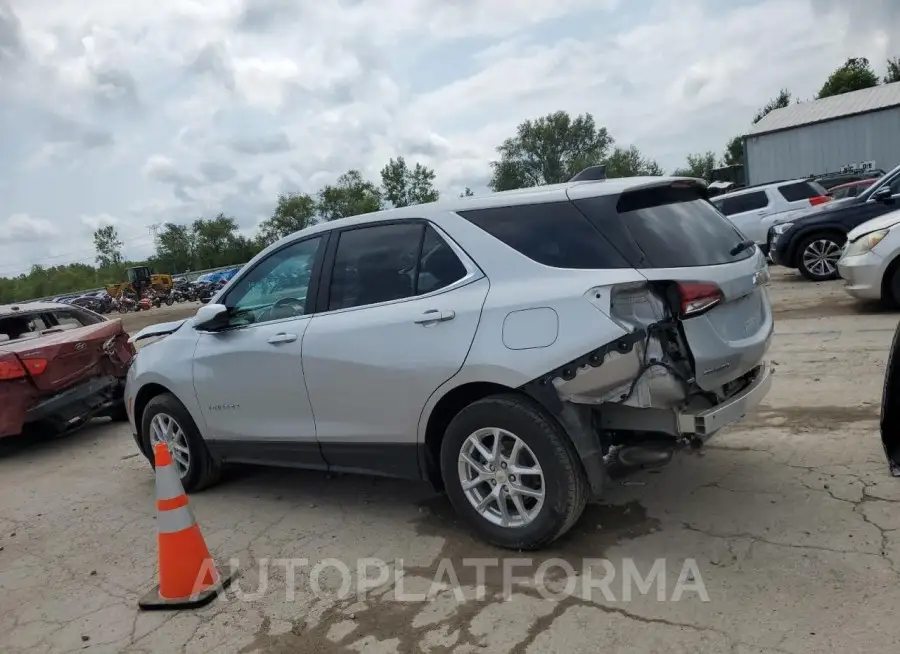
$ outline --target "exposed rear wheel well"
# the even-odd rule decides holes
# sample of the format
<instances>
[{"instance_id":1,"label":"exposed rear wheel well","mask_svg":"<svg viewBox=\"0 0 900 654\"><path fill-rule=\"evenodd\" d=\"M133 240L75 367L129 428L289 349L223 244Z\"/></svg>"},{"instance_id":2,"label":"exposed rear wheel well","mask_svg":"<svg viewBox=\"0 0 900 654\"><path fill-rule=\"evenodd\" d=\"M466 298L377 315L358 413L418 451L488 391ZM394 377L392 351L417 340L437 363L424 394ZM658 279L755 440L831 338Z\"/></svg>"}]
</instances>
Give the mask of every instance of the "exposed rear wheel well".
<instances>
[{"instance_id":1,"label":"exposed rear wheel well","mask_svg":"<svg viewBox=\"0 0 900 654\"><path fill-rule=\"evenodd\" d=\"M140 431L143 413L148 403L155 397L162 394L171 392L167 388L159 384L151 383L141 387L136 396L133 409L136 428Z\"/></svg>"},{"instance_id":2,"label":"exposed rear wheel well","mask_svg":"<svg viewBox=\"0 0 900 654\"><path fill-rule=\"evenodd\" d=\"M452 390L439 400L430 415L426 429L425 442L425 457L426 473L430 482L437 488L443 488L440 470L440 450L442 440L447 428L454 417L464 408L474 402L493 395L502 394L517 393L515 389L499 384L487 382L473 382L458 387Z\"/></svg>"}]
</instances>

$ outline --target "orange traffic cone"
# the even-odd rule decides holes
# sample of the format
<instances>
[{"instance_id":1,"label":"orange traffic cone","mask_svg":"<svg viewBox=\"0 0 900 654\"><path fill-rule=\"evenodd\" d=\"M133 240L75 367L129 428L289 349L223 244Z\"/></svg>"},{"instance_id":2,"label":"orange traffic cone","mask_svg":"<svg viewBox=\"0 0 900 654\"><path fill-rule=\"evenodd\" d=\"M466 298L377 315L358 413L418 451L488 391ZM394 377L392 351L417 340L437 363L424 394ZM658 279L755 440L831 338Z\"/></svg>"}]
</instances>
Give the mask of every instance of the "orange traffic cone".
<instances>
[{"instance_id":1,"label":"orange traffic cone","mask_svg":"<svg viewBox=\"0 0 900 654\"><path fill-rule=\"evenodd\" d=\"M209 603L234 579L235 570L223 577L218 572L188 503L187 497L166 445L160 442L154 449L156 476L159 584L139 601L139 608L148 610L157 609L196 608Z\"/></svg>"}]
</instances>

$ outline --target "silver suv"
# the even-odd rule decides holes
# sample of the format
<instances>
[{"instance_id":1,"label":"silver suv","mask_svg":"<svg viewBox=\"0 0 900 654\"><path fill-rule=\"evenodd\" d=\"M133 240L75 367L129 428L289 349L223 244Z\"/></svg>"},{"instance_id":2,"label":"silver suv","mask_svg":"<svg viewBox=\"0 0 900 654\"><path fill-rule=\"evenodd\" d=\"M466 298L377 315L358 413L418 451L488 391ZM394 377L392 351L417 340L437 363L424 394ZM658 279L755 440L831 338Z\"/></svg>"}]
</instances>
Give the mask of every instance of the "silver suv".
<instances>
[{"instance_id":1,"label":"silver suv","mask_svg":"<svg viewBox=\"0 0 900 654\"><path fill-rule=\"evenodd\" d=\"M391 210L319 224L285 238L259 254L191 320L149 327L133 337L144 342L128 376L127 403L138 447L149 458L154 443L167 442L187 490L196 491L218 480L224 463L239 462L365 473L430 481L445 490L455 508L483 538L504 548L535 549L554 541L575 523L589 498L599 497L617 474L667 462L681 445L698 444L757 405L770 388L770 367L763 361L773 330L764 257L707 201L705 185L698 180L643 177L577 182Z\"/></svg>"}]
</instances>

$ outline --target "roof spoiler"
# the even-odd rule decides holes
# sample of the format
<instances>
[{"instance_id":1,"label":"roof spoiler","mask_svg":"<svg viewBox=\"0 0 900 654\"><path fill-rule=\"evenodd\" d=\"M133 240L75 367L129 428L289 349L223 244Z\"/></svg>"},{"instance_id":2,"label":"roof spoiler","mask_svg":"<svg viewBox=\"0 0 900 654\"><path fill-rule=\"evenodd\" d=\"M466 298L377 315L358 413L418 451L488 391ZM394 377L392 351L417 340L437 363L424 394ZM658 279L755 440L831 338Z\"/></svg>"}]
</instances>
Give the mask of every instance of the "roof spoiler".
<instances>
[{"instance_id":1,"label":"roof spoiler","mask_svg":"<svg viewBox=\"0 0 900 654\"><path fill-rule=\"evenodd\" d=\"M569 182L592 181L606 180L606 167L603 165L597 165L595 166L591 166L583 170L570 179Z\"/></svg>"}]
</instances>

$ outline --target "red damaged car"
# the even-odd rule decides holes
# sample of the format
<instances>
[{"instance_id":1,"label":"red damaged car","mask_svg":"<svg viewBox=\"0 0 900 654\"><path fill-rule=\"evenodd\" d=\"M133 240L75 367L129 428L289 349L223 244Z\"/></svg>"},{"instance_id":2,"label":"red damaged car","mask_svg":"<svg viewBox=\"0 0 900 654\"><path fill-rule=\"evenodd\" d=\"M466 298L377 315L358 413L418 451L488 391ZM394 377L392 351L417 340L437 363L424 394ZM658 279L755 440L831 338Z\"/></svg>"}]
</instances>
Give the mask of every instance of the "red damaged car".
<instances>
[{"instance_id":1,"label":"red damaged car","mask_svg":"<svg viewBox=\"0 0 900 654\"><path fill-rule=\"evenodd\" d=\"M20 434L28 426L39 426L62 432L78 426L93 417L108 416L116 420L127 420L123 399L125 378L135 352L119 320L109 320L91 311L72 305L36 302L9 306L0 305L0 437Z\"/></svg>"}]
</instances>

